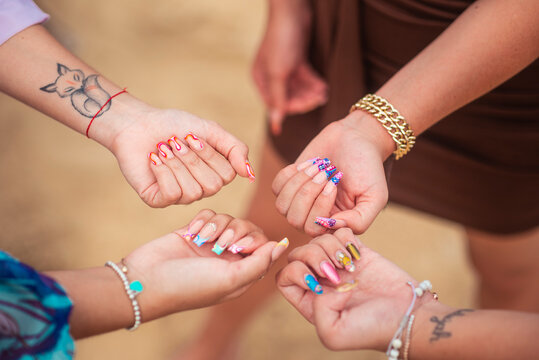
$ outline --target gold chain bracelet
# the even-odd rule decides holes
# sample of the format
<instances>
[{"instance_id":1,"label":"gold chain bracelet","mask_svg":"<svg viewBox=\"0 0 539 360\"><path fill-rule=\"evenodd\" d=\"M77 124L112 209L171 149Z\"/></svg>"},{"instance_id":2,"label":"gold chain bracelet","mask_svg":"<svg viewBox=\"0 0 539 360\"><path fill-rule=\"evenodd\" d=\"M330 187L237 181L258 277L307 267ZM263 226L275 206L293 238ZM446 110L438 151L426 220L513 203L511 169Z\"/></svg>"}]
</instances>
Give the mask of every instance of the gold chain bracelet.
<instances>
[{"instance_id":1,"label":"gold chain bracelet","mask_svg":"<svg viewBox=\"0 0 539 360\"><path fill-rule=\"evenodd\" d=\"M374 94L367 94L350 108L350 113L356 110L363 110L375 117L388 132L397 145L397 148L394 153L397 160L401 158L409 152L413 148L416 139L412 130L404 118L386 99Z\"/></svg>"}]
</instances>

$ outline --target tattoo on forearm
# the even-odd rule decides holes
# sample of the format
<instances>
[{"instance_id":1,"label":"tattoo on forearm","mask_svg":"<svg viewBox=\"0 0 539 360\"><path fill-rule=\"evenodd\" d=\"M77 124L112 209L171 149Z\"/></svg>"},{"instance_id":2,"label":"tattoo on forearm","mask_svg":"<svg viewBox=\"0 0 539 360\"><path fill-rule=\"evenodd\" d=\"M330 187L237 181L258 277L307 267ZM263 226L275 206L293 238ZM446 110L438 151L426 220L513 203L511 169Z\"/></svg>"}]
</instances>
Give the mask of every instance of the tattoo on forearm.
<instances>
[{"instance_id":1,"label":"tattoo on forearm","mask_svg":"<svg viewBox=\"0 0 539 360\"><path fill-rule=\"evenodd\" d=\"M472 312L475 310L469 309L461 309L442 317L444 318L440 319L436 316L430 317L430 321L436 324L432 332L432 336L429 340L430 342L434 342L442 338L448 338L452 336L451 332L445 330L445 326L447 322L450 322L453 317L464 316L466 312Z\"/></svg>"},{"instance_id":2,"label":"tattoo on forearm","mask_svg":"<svg viewBox=\"0 0 539 360\"><path fill-rule=\"evenodd\" d=\"M86 117L90 118L94 117L101 107L109 100L110 96L101 86L98 82L98 74L92 74L85 78L84 73L80 70L72 70L62 64L58 63L57 68L58 76L54 82L40 88L40 90L51 93L56 92L61 98L70 96L73 107L81 114ZM110 100L107 104L97 116L100 116L110 108L111 104Z\"/></svg>"}]
</instances>

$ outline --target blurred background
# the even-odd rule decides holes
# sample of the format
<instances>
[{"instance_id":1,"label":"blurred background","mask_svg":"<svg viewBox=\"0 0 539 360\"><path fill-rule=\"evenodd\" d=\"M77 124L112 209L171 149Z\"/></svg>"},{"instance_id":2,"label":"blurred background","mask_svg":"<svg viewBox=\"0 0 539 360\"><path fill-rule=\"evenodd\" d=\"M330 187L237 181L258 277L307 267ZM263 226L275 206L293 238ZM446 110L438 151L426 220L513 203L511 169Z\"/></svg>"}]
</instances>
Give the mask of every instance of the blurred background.
<instances>
[{"instance_id":1,"label":"blurred background","mask_svg":"<svg viewBox=\"0 0 539 360\"><path fill-rule=\"evenodd\" d=\"M40 270L78 268L103 265L106 260L118 260L137 246L186 224L200 209L208 208L242 218L255 187L239 177L215 196L188 206L176 206L158 210L147 207L124 180L112 155L95 143L5 95L0 94L1 121L0 126L0 210L1 248ZM191 1L174 0L146 2L129 0L80 2L37 0L38 5L52 16L46 26L66 47L121 87L127 86L130 93L155 106L179 108L216 121L249 145L254 171L262 165L257 162L264 137L264 109L250 78L250 66L265 25L266 5L265 0ZM473 306L475 282L467 261L466 246L459 226L390 204L362 238L365 243L401 266L417 279L430 279L444 302L457 307ZM384 359L383 355L372 352L330 352L321 345L313 328L278 294L252 321L246 329L240 347L239 359L272 359L291 360ZM77 342L77 359L167 359L194 337L207 313L204 309L174 315L146 324L134 333L119 331Z\"/></svg>"}]
</instances>

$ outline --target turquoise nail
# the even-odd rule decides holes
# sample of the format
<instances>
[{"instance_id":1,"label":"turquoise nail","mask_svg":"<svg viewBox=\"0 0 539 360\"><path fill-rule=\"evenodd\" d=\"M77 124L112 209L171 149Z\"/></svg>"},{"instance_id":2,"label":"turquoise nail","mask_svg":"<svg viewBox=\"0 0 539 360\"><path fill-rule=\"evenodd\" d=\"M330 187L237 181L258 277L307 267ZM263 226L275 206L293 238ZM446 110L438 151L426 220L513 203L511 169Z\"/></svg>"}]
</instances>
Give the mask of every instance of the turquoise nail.
<instances>
[{"instance_id":1,"label":"turquoise nail","mask_svg":"<svg viewBox=\"0 0 539 360\"><path fill-rule=\"evenodd\" d=\"M195 239L193 241L198 247L202 246L204 243L210 239L210 237L206 238L201 238L198 234Z\"/></svg>"},{"instance_id":2,"label":"turquoise nail","mask_svg":"<svg viewBox=\"0 0 539 360\"><path fill-rule=\"evenodd\" d=\"M129 286L130 290L135 291L133 292L139 293L143 291L143 286L140 281L136 280L132 282L131 282Z\"/></svg>"},{"instance_id":3,"label":"turquoise nail","mask_svg":"<svg viewBox=\"0 0 539 360\"><path fill-rule=\"evenodd\" d=\"M317 294L322 294L323 292L322 286L319 283L314 276L310 274L306 274L304 279L306 283L310 290Z\"/></svg>"},{"instance_id":4,"label":"turquoise nail","mask_svg":"<svg viewBox=\"0 0 539 360\"><path fill-rule=\"evenodd\" d=\"M216 243L215 243L212 249L212 251L218 255L221 255L224 250L225 250L226 246L224 247L222 247Z\"/></svg>"}]
</instances>

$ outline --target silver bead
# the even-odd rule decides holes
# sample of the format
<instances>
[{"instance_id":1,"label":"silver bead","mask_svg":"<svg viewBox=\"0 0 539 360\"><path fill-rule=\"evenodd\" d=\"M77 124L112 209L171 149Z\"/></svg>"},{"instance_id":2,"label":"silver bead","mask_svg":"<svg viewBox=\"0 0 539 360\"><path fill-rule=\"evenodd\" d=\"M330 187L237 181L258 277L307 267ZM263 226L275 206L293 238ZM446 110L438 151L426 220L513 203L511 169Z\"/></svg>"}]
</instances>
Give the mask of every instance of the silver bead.
<instances>
[{"instance_id":1,"label":"silver bead","mask_svg":"<svg viewBox=\"0 0 539 360\"><path fill-rule=\"evenodd\" d=\"M395 349L394 349L390 351L390 357L398 358L399 354L399 351Z\"/></svg>"},{"instance_id":2,"label":"silver bead","mask_svg":"<svg viewBox=\"0 0 539 360\"><path fill-rule=\"evenodd\" d=\"M401 348L402 344L402 341L399 339L394 339L392 343L393 347L397 349Z\"/></svg>"}]
</instances>

